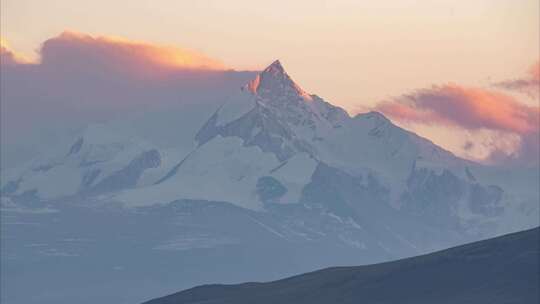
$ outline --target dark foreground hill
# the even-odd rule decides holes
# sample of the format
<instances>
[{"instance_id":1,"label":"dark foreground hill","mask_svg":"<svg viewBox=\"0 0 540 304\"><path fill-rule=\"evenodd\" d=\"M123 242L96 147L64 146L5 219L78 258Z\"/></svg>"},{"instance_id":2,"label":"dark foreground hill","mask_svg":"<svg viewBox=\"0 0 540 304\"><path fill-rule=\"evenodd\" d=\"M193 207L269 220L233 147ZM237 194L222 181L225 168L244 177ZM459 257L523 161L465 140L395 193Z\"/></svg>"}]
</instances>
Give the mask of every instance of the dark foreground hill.
<instances>
[{"instance_id":1,"label":"dark foreground hill","mask_svg":"<svg viewBox=\"0 0 540 304\"><path fill-rule=\"evenodd\" d=\"M282 304L353 303L367 303L388 304L400 303L429 304L438 303L481 304L540 303L539 287L539 254L540 229L536 228L525 231L449 249L435 253L387 263L366 266L329 268L277 281L265 283L248 283L233 285L205 285L146 302L145 304L185 304L189 303L210 304L278 303Z\"/></svg>"}]
</instances>

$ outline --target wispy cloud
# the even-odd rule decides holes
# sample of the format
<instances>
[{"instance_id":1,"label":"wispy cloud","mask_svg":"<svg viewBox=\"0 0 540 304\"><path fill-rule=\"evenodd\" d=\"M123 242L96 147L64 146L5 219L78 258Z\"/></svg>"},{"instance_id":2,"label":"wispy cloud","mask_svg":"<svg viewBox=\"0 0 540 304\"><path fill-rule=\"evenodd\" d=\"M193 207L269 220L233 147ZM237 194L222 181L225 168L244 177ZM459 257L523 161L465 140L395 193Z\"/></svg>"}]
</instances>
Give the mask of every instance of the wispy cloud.
<instances>
[{"instance_id":1,"label":"wispy cloud","mask_svg":"<svg viewBox=\"0 0 540 304\"><path fill-rule=\"evenodd\" d=\"M513 91L529 95L532 98L540 98L540 61L530 67L528 73L524 77L508 80L506 80L494 83L493 86L501 89Z\"/></svg>"}]
</instances>

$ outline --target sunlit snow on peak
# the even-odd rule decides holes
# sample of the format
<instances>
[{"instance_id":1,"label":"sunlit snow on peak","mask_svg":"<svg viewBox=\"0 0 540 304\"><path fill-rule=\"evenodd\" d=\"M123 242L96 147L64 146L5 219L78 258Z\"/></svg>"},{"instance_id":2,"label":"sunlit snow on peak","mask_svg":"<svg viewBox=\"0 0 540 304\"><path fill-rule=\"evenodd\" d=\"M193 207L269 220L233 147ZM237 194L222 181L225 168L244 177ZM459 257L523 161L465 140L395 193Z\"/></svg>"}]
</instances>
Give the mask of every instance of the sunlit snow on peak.
<instances>
[{"instance_id":1,"label":"sunlit snow on peak","mask_svg":"<svg viewBox=\"0 0 540 304\"><path fill-rule=\"evenodd\" d=\"M292 96L298 96L307 101L311 101L313 100L312 96L303 90L300 86L296 84L286 72L279 60L276 60L259 74L251 81L246 86L247 90L254 94L264 97L271 95L280 94L280 95L285 94Z\"/></svg>"}]
</instances>

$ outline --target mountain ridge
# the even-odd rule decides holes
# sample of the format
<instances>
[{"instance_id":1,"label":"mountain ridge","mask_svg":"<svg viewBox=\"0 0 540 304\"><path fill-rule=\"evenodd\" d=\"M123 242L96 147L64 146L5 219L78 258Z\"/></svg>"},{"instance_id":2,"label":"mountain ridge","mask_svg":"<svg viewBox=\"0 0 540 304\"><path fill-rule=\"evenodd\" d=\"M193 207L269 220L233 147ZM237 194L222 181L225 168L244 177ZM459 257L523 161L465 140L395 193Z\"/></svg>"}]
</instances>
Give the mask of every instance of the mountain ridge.
<instances>
[{"instance_id":1,"label":"mountain ridge","mask_svg":"<svg viewBox=\"0 0 540 304\"><path fill-rule=\"evenodd\" d=\"M148 301L142 304L178 304L201 303L225 304L260 303L355 303L362 301L381 303L434 303L521 303L536 303L540 298L538 287L540 276L538 272L540 248L540 229L536 228L487 240L460 246L425 255L379 264L351 267L333 267L266 283L258 283L252 282L233 285L223 285L217 284L200 286L167 296Z\"/></svg>"},{"instance_id":2,"label":"mountain ridge","mask_svg":"<svg viewBox=\"0 0 540 304\"><path fill-rule=\"evenodd\" d=\"M48 201L71 197L103 196L109 200L135 206L170 202L179 199L200 199L214 201L226 201L256 210L264 209L264 203L255 189L259 179L273 175L273 168L283 165L296 166L302 181L282 175L276 180L288 190L286 196L273 198L274 203L297 203L317 164L323 164L345 172L353 178L371 177L389 193L390 204L398 208L406 201L408 183L412 176L423 170L433 171L432 180L446 171L451 177L448 182L485 186L481 180L471 179L472 171L483 170L479 164L459 158L428 140L395 125L381 113L371 112L351 116L344 110L306 92L292 80L277 59L228 100L216 105L212 115L212 107L200 108L194 107L175 113L176 119L161 132L173 133L184 128L181 140L165 149L155 143L154 137L141 137L142 128L132 129L142 121L142 125L152 125L146 117L130 122L118 122L89 126L82 135L78 136L67 151L60 151L55 159L41 161L7 173L2 171L2 196L14 199L31 194L35 199ZM459 200L466 200L468 186L455 186L456 191L463 193L453 202L459 210ZM489 204L498 204L501 199L494 195ZM299 163L293 164L303 158L313 159ZM108 183L107 188L98 184Z\"/></svg>"},{"instance_id":3,"label":"mountain ridge","mask_svg":"<svg viewBox=\"0 0 540 304\"><path fill-rule=\"evenodd\" d=\"M163 294L216 280L226 283L275 279L341 263L359 265L408 257L537 226L539 208L538 171L525 171L483 166L460 159L429 141L395 125L380 113L372 112L354 116L314 95L306 96L278 64L260 78L256 92L235 85L235 93L205 104L186 103L177 111L148 111L89 126L66 145L23 166L1 171L0 199L1 231L9 237L0 249L9 258L0 260L10 280L1 300L18 304L119 303L140 301L149 294ZM75 271L88 273L87 279L75 282L71 279ZM60 275L53 280L42 278L52 267ZM22 298L30 283L36 293ZM28 260L35 261L30 270L27 266ZM116 258L109 259L112 249Z\"/></svg>"}]
</instances>

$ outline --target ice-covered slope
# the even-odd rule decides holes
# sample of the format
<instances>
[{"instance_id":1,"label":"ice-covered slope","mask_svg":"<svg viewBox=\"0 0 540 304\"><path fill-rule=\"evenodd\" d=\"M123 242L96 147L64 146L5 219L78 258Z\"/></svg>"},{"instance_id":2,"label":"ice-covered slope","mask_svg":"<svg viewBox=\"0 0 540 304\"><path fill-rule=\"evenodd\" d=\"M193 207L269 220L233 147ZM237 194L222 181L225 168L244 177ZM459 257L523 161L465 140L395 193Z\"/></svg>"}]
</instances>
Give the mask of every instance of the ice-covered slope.
<instances>
[{"instance_id":1,"label":"ice-covered slope","mask_svg":"<svg viewBox=\"0 0 540 304\"><path fill-rule=\"evenodd\" d=\"M114 128L101 124L96 124L86 128L69 149L61 151L56 155L37 160L23 168L12 170L5 175L14 174L16 178L4 177L12 180L3 185L2 189L4 195L14 195L31 194L37 198L46 200L83 193L98 193L109 192L128 187L136 186L138 178L147 169L159 167L161 163L161 156L154 146L135 136L118 128Z\"/></svg>"},{"instance_id":2,"label":"ice-covered slope","mask_svg":"<svg viewBox=\"0 0 540 304\"><path fill-rule=\"evenodd\" d=\"M180 111L166 112L149 110L142 114L128 114L121 119L88 125L73 138L70 145L51 147L52 151L20 167L2 170L2 196L30 196L42 200L53 200L75 196L92 196L113 193L122 189L138 187L155 183L160 179L175 165L196 147L194 136L215 109L219 106L219 102L198 105L186 103Z\"/></svg>"}]
</instances>

